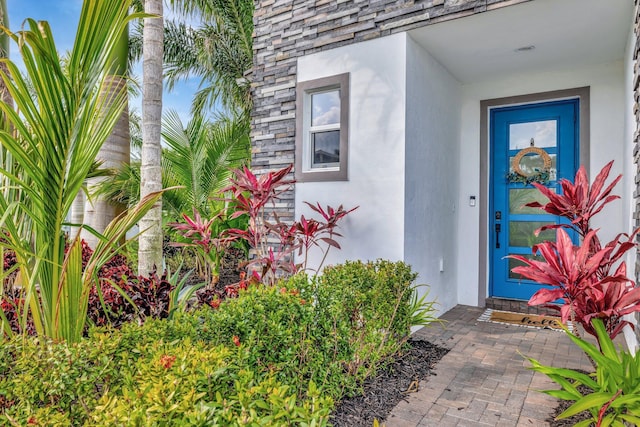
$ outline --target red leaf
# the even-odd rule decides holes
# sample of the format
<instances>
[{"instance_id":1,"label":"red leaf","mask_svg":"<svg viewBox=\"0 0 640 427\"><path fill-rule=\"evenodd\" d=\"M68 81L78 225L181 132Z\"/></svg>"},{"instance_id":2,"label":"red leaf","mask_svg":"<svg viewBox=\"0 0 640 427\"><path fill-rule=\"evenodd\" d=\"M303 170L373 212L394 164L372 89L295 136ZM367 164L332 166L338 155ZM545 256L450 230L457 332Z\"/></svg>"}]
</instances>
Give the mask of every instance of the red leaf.
<instances>
[{"instance_id":1,"label":"red leaf","mask_svg":"<svg viewBox=\"0 0 640 427\"><path fill-rule=\"evenodd\" d=\"M542 288L535 293L528 301L528 305L532 306L550 303L559 299L564 296L563 290L556 288L552 289L546 288Z\"/></svg>"},{"instance_id":2,"label":"red leaf","mask_svg":"<svg viewBox=\"0 0 640 427\"><path fill-rule=\"evenodd\" d=\"M326 237L322 237L324 238L319 239L332 246L338 249L342 249L341 248L337 241L334 240Z\"/></svg>"}]
</instances>

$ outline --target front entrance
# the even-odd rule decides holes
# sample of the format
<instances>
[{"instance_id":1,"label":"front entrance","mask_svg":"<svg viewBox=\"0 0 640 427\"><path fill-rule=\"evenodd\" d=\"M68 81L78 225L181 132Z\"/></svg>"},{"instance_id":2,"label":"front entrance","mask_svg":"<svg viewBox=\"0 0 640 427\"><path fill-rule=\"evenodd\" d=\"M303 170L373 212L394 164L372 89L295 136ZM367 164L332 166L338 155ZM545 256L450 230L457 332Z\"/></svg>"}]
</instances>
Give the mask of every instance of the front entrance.
<instances>
[{"instance_id":1,"label":"front entrance","mask_svg":"<svg viewBox=\"0 0 640 427\"><path fill-rule=\"evenodd\" d=\"M559 221L555 216L548 215L539 209L526 207L527 203L536 200L544 204L545 200L530 182L539 182L557 191L561 191L558 180L562 178L573 179L578 166L579 128L579 99L558 101L491 109L490 114L490 142L491 162L490 171L489 240L490 292L493 297L528 300L541 286L512 273L511 269L521 263L504 257L510 254L518 254L532 257L531 246L542 241L555 239L555 231L551 230L535 235L534 231L543 225Z\"/></svg>"}]
</instances>

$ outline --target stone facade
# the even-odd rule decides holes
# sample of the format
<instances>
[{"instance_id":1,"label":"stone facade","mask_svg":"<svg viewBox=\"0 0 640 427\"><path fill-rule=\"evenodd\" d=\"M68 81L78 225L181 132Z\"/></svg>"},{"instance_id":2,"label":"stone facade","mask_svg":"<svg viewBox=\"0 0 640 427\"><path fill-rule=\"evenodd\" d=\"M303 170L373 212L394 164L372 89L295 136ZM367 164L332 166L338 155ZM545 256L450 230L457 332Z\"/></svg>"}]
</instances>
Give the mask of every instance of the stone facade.
<instances>
[{"instance_id":1,"label":"stone facade","mask_svg":"<svg viewBox=\"0 0 640 427\"><path fill-rule=\"evenodd\" d=\"M260 173L280 168L294 162L295 136L295 114L297 59L305 55L371 39L377 38L423 26L479 13L531 0L256 0L254 20L254 66L250 77L254 102L252 117L252 168ZM282 219L292 219L294 207L293 194L288 194L276 209Z\"/></svg>"},{"instance_id":2,"label":"stone facade","mask_svg":"<svg viewBox=\"0 0 640 427\"><path fill-rule=\"evenodd\" d=\"M636 128L633 137L634 151L633 149L634 162L637 166L635 182L636 184L636 190L633 195L636 202L634 218L636 227L640 227L640 106L640 16L640 0L635 0L635 24L634 29L635 41L633 61L634 61L634 77L633 81L634 99L634 112L636 119ZM636 279L640 278L640 257L636 257ZM640 243L640 235L636 238Z\"/></svg>"},{"instance_id":3,"label":"stone facade","mask_svg":"<svg viewBox=\"0 0 640 427\"><path fill-rule=\"evenodd\" d=\"M635 44L633 51L634 71L633 85L634 97L634 106L633 110L636 118L636 128L633 137L634 151L633 149L634 162L637 166L635 180L636 186L636 190L634 191L635 207L634 217L635 227L640 227L640 106L640 11L640 0L635 0L635 6L634 10L635 18L634 28ZM636 283L640 283L640 250L636 254L636 260L635 273ZM640 343L640 328L635 328L636 335ZM636 313L636 319L640 325L640 315ZM636 237L636 241L640 244L640 235Z\"/></svg>"}]
</instances>

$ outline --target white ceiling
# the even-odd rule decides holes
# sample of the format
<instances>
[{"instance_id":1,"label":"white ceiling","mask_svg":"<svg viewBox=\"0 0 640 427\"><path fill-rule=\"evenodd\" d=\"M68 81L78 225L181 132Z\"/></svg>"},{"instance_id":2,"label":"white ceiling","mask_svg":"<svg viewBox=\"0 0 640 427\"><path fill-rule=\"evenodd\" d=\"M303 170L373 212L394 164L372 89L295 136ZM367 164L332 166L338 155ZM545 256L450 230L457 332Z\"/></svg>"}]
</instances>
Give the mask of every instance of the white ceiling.
<instances>
[{"instance_id":1,"label":"white ceiling","mask_svg":"<svg viewBox=\"0 0 640 427\"><path fill-rule=\"evenodd\" d=\"M431 25L411 31L410 35L444 66L462 83L469 83L496 79L509 74L529 71L554 70L615 61L623 58L627 41L633 22L633 0L532 0L524 3L513 5L463 18ZM534 50L515 52L517 48L535 45Z\"/></svg>"}]
</instances>

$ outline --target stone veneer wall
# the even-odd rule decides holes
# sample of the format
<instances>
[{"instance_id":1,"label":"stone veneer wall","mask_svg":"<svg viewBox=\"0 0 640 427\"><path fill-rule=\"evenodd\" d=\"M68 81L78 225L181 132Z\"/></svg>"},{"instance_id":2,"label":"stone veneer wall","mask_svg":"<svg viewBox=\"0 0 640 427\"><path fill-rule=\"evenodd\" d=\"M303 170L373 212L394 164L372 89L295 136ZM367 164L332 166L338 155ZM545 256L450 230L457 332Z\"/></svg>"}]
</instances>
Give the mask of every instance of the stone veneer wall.
<instances>
[{"instance_id":1,"label":"stone veneer wall","mask_svg":"<svg viewBox=\"0 0 640 427\"><path fill-rule=\"evenodd\" d=\"M255 0L254 29L254 66L250 76L254 106L252 117L252 168L259 173L280 168L294 162L295 136L295 113L297 58L308 54L384 36L444 21L462 17L532 0ZM293 194L287 194L276 208L278 215L284 220L292 220L294 212Z\"/></svg>"},{"instance_id":2,"label":"stone veneer wall","mask_svg":"<svg viewBox=\"0 0 640 427\"><path fill-rule=\"evenodd\" d=\"M636 129L633 136L634 151L633 149L634 162L637 166L635 179L636 189L633 194L636 204L634 216L635 222L635 227L640 227L640 106L640 12L640 0L635 0L635 6L634 10L635 18L634 30L635 44L633 51L634 73L633 83L634 97L634 112L636 120ZM636 252L635 271L636 283L640 283L640 250ZM635 331L640 343L640 328L636 327ZM637 323L640 324L640 315L636 314ZM636 241L640 244L640 235L636 237Z\"/></svg>"}]
</instances>

